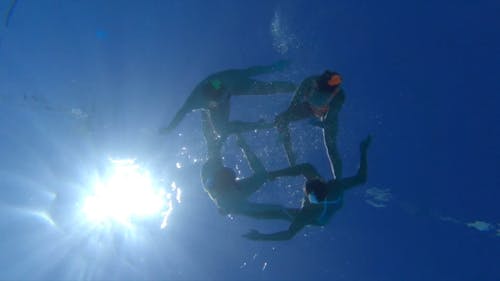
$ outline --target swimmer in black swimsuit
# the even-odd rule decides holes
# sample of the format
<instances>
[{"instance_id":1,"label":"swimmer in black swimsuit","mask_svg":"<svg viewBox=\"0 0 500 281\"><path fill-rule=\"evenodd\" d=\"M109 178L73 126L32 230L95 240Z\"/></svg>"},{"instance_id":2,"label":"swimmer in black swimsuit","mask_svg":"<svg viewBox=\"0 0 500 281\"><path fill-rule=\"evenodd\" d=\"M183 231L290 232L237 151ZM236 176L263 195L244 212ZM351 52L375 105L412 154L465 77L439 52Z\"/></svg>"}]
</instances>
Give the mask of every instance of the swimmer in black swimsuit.
<instances>
[{"instance_id":1,"label":"swimmer in black swimsuit","mask_svg":"<svg viewBox=\"0 0 500 281\"><path fill-rule=\"evenodd\" d=\"M360 143L360 166L356 175L350 177L325 181L321 179L318 173L312 165L308 164L301 164L279 171L269 173L272 178L287 176L294 176L303 175L307 180L304 189L304 196L300 210L287 230L282 231L270 234L265 234L261 233L256 230L252 230L243 236L251 240L288 240L295 236L303 227L309 225L324 226L330 219L343 205L343 193L347 190L365 183L367 179L367 151L371 141L370 135Z\"/></svg>"},{"instance_id":2,"label":"swimmer in black swimsuit","mask_svg":"<svg viewBox=\"0 0 500 281\"><path fill-rule=\"evenodd\" d=\"M288 108L277 116L275 120L275 124L284 147L289 164L292 166L296 165L296 157L293 151L291 138L288 123L309 118L313 119L314 123L323 129L324 142L328 155L334 178L342 178L342 162L338 151L336 142L338 127L338 116L345 100L345 94L342 88L342 77L338 73L326 70L323 74L306 78L302 82L296 91L294 96ZM335 171L332 170L335 166Z\"/></svg>"}]
</instances>

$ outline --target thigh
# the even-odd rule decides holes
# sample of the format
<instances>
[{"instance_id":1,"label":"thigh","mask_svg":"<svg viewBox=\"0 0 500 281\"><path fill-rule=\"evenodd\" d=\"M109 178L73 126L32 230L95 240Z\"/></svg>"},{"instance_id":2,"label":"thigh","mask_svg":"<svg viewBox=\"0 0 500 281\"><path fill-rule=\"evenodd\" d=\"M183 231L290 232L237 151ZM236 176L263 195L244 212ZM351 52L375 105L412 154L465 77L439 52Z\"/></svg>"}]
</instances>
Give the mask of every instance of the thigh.
<instances>
[{"instance_id":1,"label":"thigh","mask_svg":"<svg viewBox=\"0 0 500 281\"><path fill-rule=\"evenodd\" d=\"M238 182L239 191L241 192L243 198L247 198L250 196L259 189L267 181L269 176L267 172L258 172L251 176L240 180Z\"/></svg>"},{"instance_id":2,"label":"thigh","mask_svg":"<svg viewBox=\"0 0 500 281\"><path fill-rule=\"evenodd\" d=\"M325 136L330 136L334 137L337 135L338 127L338 114L331 112L332 114L329 113L326 118L323 122L323 125Z\"/></svg>"}]
</instances>

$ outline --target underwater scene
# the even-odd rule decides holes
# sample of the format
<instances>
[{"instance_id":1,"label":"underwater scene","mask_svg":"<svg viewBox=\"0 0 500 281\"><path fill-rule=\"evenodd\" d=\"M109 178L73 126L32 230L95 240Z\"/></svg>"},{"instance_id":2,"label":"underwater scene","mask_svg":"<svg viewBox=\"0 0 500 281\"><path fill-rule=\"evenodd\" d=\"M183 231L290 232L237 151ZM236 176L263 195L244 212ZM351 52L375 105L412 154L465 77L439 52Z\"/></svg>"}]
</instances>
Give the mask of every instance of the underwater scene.
<instances>
[{"instance_id":1,"label":"underwater scene","mask_svg":"<svg viewBox=\"0 0 500 281\"><path fill-rule=\"evenodd\" d=\"M0 280L500 280L500 113L500 1L413 1L271 0L241 1L217 0L105 0L0 0L0 197Z\"/></svg>"}]
</instances>

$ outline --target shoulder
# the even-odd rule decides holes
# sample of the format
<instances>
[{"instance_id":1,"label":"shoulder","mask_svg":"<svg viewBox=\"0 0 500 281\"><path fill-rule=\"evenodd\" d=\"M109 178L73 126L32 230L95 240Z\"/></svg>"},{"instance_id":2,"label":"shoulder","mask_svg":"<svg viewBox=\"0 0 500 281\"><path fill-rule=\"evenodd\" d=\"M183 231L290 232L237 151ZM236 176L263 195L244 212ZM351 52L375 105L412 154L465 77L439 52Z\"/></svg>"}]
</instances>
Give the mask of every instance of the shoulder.
<instances>
[{"instance_id":1,"label":"shoulder","mask_svg":"<svg viewBox=\"0 0 500 281\"><path fill-rule=\"evenodd\" d=\"M316 76L310 76L301 81L301 86L307 86L314 85L319 77L319 76L314 75Z\"/></svg>"},{"instance_id":2,"label":"shoulder","mask_svg":"<svg viewBox=\"0 0 500 281\"><path fill-rule=\"evenodd\" d=\"M297 88L296 95L304 95L308 94L315 88L317 84L316 79L317 81L317 76L311 76L306 78L299 84L301 85Z\"/></svg>"}]
</instances>

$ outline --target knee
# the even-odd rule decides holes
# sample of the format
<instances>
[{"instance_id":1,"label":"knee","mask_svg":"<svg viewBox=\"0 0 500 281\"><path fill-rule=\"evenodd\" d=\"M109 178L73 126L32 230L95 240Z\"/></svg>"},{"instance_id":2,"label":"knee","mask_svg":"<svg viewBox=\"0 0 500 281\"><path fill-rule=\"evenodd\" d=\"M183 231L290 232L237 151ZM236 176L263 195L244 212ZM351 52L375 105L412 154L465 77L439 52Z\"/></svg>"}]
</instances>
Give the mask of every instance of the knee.
<instances>
[{"instance_id":1,"label":"knee","mask_svg":"<svg viewBox=\"0 0 500 281\"><path fill-rule=\"evenodd\" d=\"M315 169L311 164L307 163L303 163L298 165L301 170L304 171L305 174L310 175L315 174L317 173Z\"/></svg>"},{"instance_id":2,"label":"knee","mask_svg":"<svg viewBox=\"0 0 500 281\"><path fill-rule=\"evenodd\" d=\"M285 114L283 113L279 114L275 117L274 123L277 125L275 126L279 126L284 123L285 118Z\"/></svg>"},{"instance_id":3,"label":"knee","mask_svg":"<svg viewBox=\"0 0 500 281\"><path fill-rule=\"evenodd\" d=\"M276 127L280 133L286 131L287 127L288 127L288 123L287 118L285 113L279 114L281 115L276 116L274 123Z\"/></svg>"}]
</instances>

